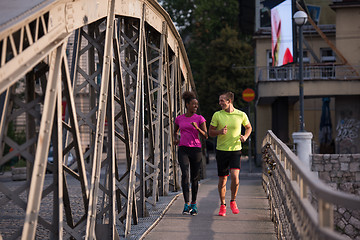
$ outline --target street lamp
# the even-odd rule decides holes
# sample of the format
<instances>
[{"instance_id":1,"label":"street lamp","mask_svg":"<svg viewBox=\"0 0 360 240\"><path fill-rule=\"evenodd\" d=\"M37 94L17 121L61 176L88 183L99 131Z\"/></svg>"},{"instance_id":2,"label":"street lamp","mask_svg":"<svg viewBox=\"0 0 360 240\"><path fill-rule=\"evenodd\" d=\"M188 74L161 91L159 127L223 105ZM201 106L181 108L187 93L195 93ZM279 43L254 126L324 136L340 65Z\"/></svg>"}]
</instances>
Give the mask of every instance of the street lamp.
<instances>
[{"instance_id":1,"label":"street lamp","mask_svg":"<svg viewBox=\"0 0 360 240\"><path fill-rule=\"evenodd\" d=\"M299 86L300 116L300 132L304 132L305 131L304 126L305 126L304 119L304 101L303 80L303 48L302 43L303 33L302 29L303 25L307 22L307 14L303 11L298 11L294 14L293 18L296 24L299 28Z\"/></svg>"}]
</instances>

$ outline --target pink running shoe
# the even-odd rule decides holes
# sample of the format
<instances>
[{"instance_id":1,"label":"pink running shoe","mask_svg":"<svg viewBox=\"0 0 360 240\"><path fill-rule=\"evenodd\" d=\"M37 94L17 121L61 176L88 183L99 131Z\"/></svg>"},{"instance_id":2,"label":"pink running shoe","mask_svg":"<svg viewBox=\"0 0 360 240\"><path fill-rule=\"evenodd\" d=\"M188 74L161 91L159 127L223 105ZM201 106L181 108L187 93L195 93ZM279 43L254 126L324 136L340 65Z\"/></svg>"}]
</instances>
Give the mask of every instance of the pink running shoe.
<instances>
[{"instance_id":1,"label":"pink running shoe","mask_svg":"<svg viewBox=\"0 0 360 240\"><path fill-rule=\"evenodd\" d=\"M219 212L219 216L225 216L226 214L226 205L221 205L220 208Z\"/></svg>"},{"instance_id":2,"label":"pink running shoe","mask_svg":"<svg viewBox=\"0 0 360 240\"><path fill-rule=\"evenodd\" d=\"M230 201L230 207L233 213L234 214L238 214L239 212L239 210L235 201Z\"/></svg>"}]
</instances>

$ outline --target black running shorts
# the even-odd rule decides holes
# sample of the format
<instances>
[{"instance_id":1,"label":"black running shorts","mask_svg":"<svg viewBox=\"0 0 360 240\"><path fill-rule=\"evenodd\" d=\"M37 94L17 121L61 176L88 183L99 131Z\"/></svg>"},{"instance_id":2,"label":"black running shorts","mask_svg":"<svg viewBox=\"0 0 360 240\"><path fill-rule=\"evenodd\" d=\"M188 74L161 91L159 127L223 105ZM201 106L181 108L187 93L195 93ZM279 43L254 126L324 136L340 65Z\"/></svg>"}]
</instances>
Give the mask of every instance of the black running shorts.
<instances>
[{"instance_id":1,"label":"black running shorts","mask_svg":"<svg viewBox=\"0 0 360 240\"><path fill-rule=\"evenodd\" d=\"M224 151L216 150L216 157L218 173L218 176L223 177L223 176L227 176L229 175L230 169L240 169L241 165L240 161L241 155L241 151Z\"/></svg>"}]
</instances>

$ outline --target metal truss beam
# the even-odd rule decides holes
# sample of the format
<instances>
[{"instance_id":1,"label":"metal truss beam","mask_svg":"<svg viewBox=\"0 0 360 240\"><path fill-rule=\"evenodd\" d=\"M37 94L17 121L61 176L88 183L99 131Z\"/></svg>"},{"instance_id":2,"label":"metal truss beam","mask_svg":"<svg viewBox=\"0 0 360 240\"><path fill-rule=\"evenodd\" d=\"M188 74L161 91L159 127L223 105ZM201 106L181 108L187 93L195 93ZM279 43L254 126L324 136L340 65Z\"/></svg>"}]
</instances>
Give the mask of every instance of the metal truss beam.
<instances>
[{"instance_id":1,"label":"metal truss beam","mask_svg":"<svg viewBox=\"0 0 360 240\"><path fill-rule=\"evenodd\" d=\"M124 1L106 0L79 0L75 1L55 0L37 6L18 18L5 24L6 28L0 28L0 102L3 106L0 110L0 166L5 167L16 157L26 163L27 179L14 186L0 181L0 231L3 239L42 239L46 238L73 239L117 239L128 236L131 232L131 226L138 223L139 218L148 216L148 207L156 205L160 197L179 190L179 170L176 159L176 150L172 143L174 117L183 112L181 95L184 90L195 90L189 63L181 39L167 13L153 0L128 0ZM18 136L23 128L24 137L21 141L8 132L15 127ZM15 219L11 227L6 227L1 221L8 218ZM8 215L4 208L13 212Z\"/></svg>"}]
</instances>

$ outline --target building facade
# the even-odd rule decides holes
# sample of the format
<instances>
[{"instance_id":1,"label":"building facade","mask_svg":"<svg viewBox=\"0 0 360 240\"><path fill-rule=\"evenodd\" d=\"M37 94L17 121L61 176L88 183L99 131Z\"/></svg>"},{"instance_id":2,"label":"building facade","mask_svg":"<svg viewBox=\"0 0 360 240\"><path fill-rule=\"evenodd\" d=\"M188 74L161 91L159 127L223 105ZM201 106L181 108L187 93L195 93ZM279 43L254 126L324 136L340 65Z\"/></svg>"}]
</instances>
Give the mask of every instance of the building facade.
<instances>
[{"instance_id":1,"label":"building facade","mask_svg":"<svg viewBox=\"0 0 360 240\"><path fill-rule=\"evenodd\" d=\"M327 6L319 6L321 14L314 25L308 24L303 27L303 46L304 112L305 130L313 133L313 153L360 153L360 147L360 15L360 1L343 1L328 1ZM269 11L266 7L265 1L257 1L256 30L254 37L256 45L256 91L257 95L256 106L256 120L257 158L260 158L261 140L265 135L266 131L270 129L284 142L292 146L292 133L300 130L299 109L299 66L294 56L294 63L276 67L272 67L271 42L271 29L264 16L264 12ZM313 6L324 3L324 1L306 1ZM296 1L293 1L295 13L300 8ZM298 39L298 35L294 40Z\"/></svg>"}]
</instances>

